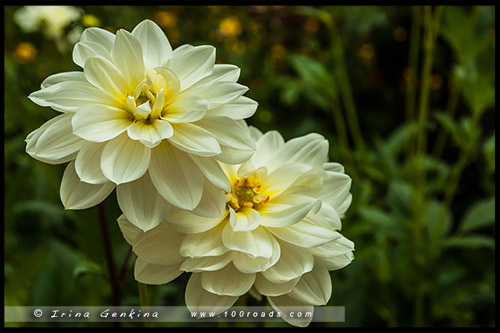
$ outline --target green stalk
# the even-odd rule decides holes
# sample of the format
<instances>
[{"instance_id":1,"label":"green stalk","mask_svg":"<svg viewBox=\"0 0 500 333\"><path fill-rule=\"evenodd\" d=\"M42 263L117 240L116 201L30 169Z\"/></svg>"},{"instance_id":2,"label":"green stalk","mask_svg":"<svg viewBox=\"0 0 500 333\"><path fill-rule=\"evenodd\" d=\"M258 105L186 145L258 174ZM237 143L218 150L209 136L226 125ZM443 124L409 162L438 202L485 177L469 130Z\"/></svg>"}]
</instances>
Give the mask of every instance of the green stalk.
<instances>
[{"instance_id":1,"label":"green stalk","mask_svg":"<svg viewBox=\"0 0 500 333\"><path fill-rule=\"evenodd\" d=\"M427 143L426 130L425 126L428 120L430 87L429 83L433 62L433 54L440 18L443 8L442 6L437 7L434 18L432 18L431 7L426 5L424 8L424 44L423 42L424 55L422 73L420 98L418 120L417 145L417 154L422 155L426 153ZM422 181L425 185L425 171L421 173Z\"/></svg>"},{"instance_id":2,"label":"green stalk","mask_svg":"<svg viewBox=\"0 0 500 333\"><path fill-rule=\"evenodd\" d=\"M415 188L417 193L416 210L417 215L421 212L425 201L425 186L426 180L425 159L427 148L427 136L426 125L428 120L430 87L429 82L433 61L433 53L441 15L444 6L438 6L433 19L430 6L424 6L424 38L423 43L424 55L422 69L422 74L417 130L416 149L416 155L418 164L417 169L417 174L415 178ZM422 221L418 221L417 225L421 225Z\"/></svg>"},{"instance_id":3,"label":"green stalk","mask_svg":"<svg viewBox=\"0 0 500 333\"><path fill-rule=\"evenodd\" d=\"M345 123L343 115L342 115L340 103L337 97L332 98L332 111L337 132L340 144L340 151L342 155L346 162L346 166L349 166L349 172L355 179L357 173L353 162L353 158L349 146L347 133L345 127Z\"/></svg>"},{"instance_id":4,"label":"green stalk","mask_svg":"<svg viewBox=\"0 0 500 333\"><path fill-rule=\"evenodd\" d=\"M329 26L332 39L332 51L336 65L336 76L339 83L340 92L344 103L349 129L353 138L354 144L356 148L365 149L364 140L360 128L354 100L344 58L342 41L334 20L334 18Z\"/></svg>"},{"instance_id":5,"label":"green stalk","mask_svg":"<svg viewBox=\"0 0 500 333\"><path fill-rule=\"evenodd\" d=\"M419 252L424 246L422 242L425 225L424 211L426 198L425 197L425 187L426 179L425 158L427 154L427 135L426 126L428 118L430 90L429 81L431 73L433 61L433 53L441 15L444 6L437 7L433 18L432 11L430 6L424 6L424 22L423 58L421 84L417 130L416 149L415 156L417 164L415 182L415 188L416 198L414 208L415 219L414 228L416 250ZM415 326L425 326L424 311L424 305L425 291L422 285L418 285L416 291L416 295L414 307L414 320ZM426 263L416 256L415 261L425 275ZM418 257L422 255L417 252Z\"/></svg>"},{"instance_id":6,"label":"green stalk","mask_svg":"<svg viewBox=\"0 0 500 333\"><path fill-rule=\"evenodd\" d=\"M147 285L140 282L137 282L138 287L138 291L140 303L143 312L144 311L145 312L149 311L150 302L149 297L148 289ZM144 323L144 327L154 327L153 323L145 321Z\"/></svg>"},{"instance_id":7,"label":"green stalk","mask_svg":"<svg viewBox=\"0 0 500 333\"><path fill-rule=\"evenodd\" d=\"M409 124L413 120L415 111L416 99L416 75L418 67L419 50L420 40L421 13L420 12L419 7L414 6L412 9L413 15L411 30L410 35L410 42L408 64L408 82L406 88L406 98L405 102L406 120Z\"/></svg>"}]
</instances>

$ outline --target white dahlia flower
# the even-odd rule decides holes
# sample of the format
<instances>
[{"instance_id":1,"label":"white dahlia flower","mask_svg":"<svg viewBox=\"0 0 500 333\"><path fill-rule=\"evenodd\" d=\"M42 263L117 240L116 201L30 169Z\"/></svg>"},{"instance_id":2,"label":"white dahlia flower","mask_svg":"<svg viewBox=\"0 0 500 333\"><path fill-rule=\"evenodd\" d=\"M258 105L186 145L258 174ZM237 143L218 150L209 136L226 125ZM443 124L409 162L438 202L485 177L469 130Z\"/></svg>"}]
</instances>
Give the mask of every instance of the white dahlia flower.
<instances>
[{"instance_id":1,"label":"white dahlia flower","mask_svg":"<svg viewBox=\"0 0 500 333\"><path fill-rule=\"evenodd\" d=\"M63 175L60 193L65 209L84 209L100 203L116 188L120 208L130 221L142 230L150 230L167 216L172 205L209 217L219 216L220 212L209 202L231 190L231 186L218 162L240 163L249 158L255 149L255 143L243 119L253 115L258 103L242 95L249 89L235 82L239 79L240 69L233 65L215 64L215 47L183 45L173 50L163 31L153 21L145 20L135 27L131 33L121 29L115 34L99 28L87 28L73 50L73 61L84 70L51 75L42 82L41 88L28 97L38 105L50 107L62 113L47 122L27 136L27 153L39 160L53 165L70 161Z\"/></svg>"},{"instance_id":2,"label":"white dahlia flower","mask_svg":"<svg viewBox=\"0 0 500 333\"><path fill-rule=\"evenodd\" d=\"M285 142L279 132L271 131L264 135L254 128L250 128L258 146L251 159L240 165L221 164L231 184L231 191L223 198L214 198L211 204L219 206L222 213L218 218L208 218L195 215L188 211L172 210L172 214L155 228L145 233L135 227L122 215L118 220L122 232L136 254L135 277L138 281L148 284L162 284L170 282L183 272L192 272L185 293L185 301L190 311L210 310L220 313L232 306L240 296L248 292L257 297L264 295L275 310L285 312L291 307L313 312L313 306L327 304L332 292L332 287L329 271L342 268L353 260L354 244L339 233L341 226L341 219L351 202L351 180L339 163L327 163L328 143L321 135L311 134ZM295 325L307 325L312 318L295 319L284 319Z\"/></svg>"}]
</instances>

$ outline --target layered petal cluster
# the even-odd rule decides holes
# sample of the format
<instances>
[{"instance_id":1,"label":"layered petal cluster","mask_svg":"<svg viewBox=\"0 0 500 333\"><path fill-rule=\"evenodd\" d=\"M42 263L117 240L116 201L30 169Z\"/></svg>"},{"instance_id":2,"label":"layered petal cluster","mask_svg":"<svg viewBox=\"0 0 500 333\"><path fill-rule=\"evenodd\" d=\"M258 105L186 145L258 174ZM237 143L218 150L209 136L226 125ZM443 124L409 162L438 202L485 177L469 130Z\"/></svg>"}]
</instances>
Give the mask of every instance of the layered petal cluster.
<instances>
[{"instance_id":1,"label":"layered petal cluster","mask_svg":"<svg viewBox=\"0 0 500 333\"><path fill-rule=\"evenodd\" d=\"M73 50L73 61L84 70L51 75L41 83L41 88L28 97L38 105L50 107L62 113L28 135L26 150L32 157L50 164L69 163L64 173L60 193L65 209L84 209L97 204L103 200L116 188L119 205L129 221L142 230L150 230L159 224L168 214L172 205L208 217L220 216L220 211L209 204L213 198L231 190L231 186L218 162L239 164L249 158L255 150L255 143L243 119L253 115L258 103L242 95L249 89L237 82L241 70L235 65L215 64L215 48L207 45L197 46L183 45L173 50L163 31L152 21L144 20L131 31L119 30L114 34L101 28L87 28Z\"/></svg>"},{"instance_id":2,"label":"layered petal cluster","mask_svg":"<svg viewBox=\"0 0 500 333\"><path fill-rule=\"evenodd\" d=\"M286 312L291 307L313 312L313 306L327 304L332 292L332 287L329 271L339 269L349 264L353 259L354 244L340 233L342 217L351 203L351 179L340 164L327 162L328 143L321 135L311 134L286 141L277 131L270 131L264 135L254 128L250 129L257 143L255 154L244 163L237 165L221 164L232 188L224 195L213 197L210 204L220 207L221 215L216 218L200 217L188 211L176 209L157 227L145 233L139 230L122 215L118 220L122 232L138 257L135 266L135 279L147 284L161 284L168 283L184 272L192 272L186 288L185 299L188 308L192 311L207 309L221 313L232 306L240 296L248 292L257 297L265 296L276 311ZM311 318L303 318L297 321L285 319L295 325L307 325Z\"/></svg>"}]
</instances>

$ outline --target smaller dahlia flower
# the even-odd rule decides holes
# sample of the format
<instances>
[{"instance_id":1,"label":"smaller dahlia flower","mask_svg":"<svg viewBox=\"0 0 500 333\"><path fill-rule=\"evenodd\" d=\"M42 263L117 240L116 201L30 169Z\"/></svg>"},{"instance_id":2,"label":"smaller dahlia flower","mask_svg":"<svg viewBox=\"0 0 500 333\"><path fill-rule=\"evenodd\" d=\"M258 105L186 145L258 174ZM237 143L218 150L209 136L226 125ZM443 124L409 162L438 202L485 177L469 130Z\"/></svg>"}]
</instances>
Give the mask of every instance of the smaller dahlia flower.
<instances>
[{"instance_id":1,"label":"smaller dahlia flower","mask_svg":"<svg viewBox=\"0 0 500 333\"><path fill-rule=\"evenodd\" d=\"M144 20L130 32L121 29L115 34L100 28L88 28L82 33L80 41L73 49L73 61L84 70L51 75L42 82L41 89L32 93L29 98L38 105L51 107L61 113L28 135L26 150L33 158L52 164L69 162L62 179L60 195L66 209L85 209L100 203L115 189L120 207L129 220L142 230L152 229L167 216L172 205L205 216L219 216L220 212L210 205L211 198L230 190L230 185L217 161L239 164L249 158L255 149L254 141L243 119L253 115L258 103L242 95L249 89L237 83L241 70L235 65L215 64L215 47L206 45L199 46L183 45L173 50L163 31L152 21Z\"/></svg>"},{"instance_id":2,"label":"smaller dahlia flower","mask_svg":"<svg viewBox=\"0 0 500 333\"><path fill-rule=\"evenodd\" d=\"M254 128L250 129L256 141L256 152L248 161L239 165L221 164L232 188L224 195L212 198L211 204L220 207L221 215L216 218L200 217L188 211L177 209L158 226L144 233L135 227L122 215L118 220L122 232L136 254L135 277L138 281L148 284L163 284L171 281L184 272L192 272L186 287L185 296L186 305L190 311L210 310L220 313L232 306L238 298L248 292L257 297L265 296L276 311L286 312L290 307L313 312L313 306L325 305L331 297L332 287L329 271L339 269L349 264L353 259L354 244L339 233L341 226L341 219L351 202L351 179L340 164L327 162L328 142L320 135L314 133L285 142L281 135L275 131L268 132L264 135ZM290 323L300 326L307 325L312 318L295 319L286 318Z\"/></svg>"}]
</instances>

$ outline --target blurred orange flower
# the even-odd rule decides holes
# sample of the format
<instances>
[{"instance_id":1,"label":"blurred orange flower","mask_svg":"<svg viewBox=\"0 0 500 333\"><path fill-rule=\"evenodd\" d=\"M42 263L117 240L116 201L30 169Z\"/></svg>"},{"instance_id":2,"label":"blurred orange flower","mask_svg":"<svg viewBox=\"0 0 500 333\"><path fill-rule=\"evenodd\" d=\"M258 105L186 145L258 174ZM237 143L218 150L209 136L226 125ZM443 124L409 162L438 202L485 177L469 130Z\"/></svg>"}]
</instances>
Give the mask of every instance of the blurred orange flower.
<instances>
[{"instance_id":1,"label":"blurred orange flower","mask_svg":"<svg viewBox=\"0 0 500 333\"><path fill-rule=\"evenodd\" d=\"M176 26L177 22L177 18L176 14L169 11L161 11L155 14L155 20L160 26L165 27L172 27Z\"/></svg>"},{"instance_id":2,"label":"blurred orange flower","mask_svg":"<svg viewBox=\"0 0 500 333\"><path fill-rule=\"evenodd\" d=\"M227 17L229 18L224 18L221 22L219 26L219 29L224 35L229 36L237 36L241 33L242 29L241 23L236 19L231 17Z\"/></svg>"},{"instance_id":3,"label":"blurred orange flower","mask_svg":"<svg viewBox=\"0 0 500 333\"><path fill-rule=\"evenodd\" d=\"M35 47L32 43L28 42L22 42L18 44L17 45L14 51L15 57L18 61L23 62L31 62L35 59L37 55L37 51Z\"/></svg>"}]
</instances>

